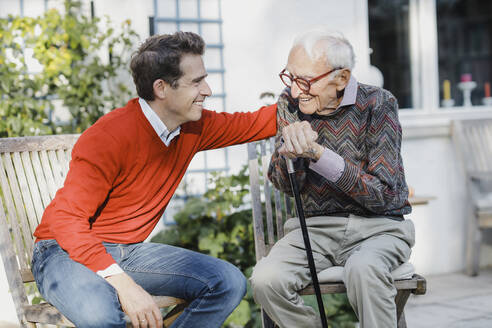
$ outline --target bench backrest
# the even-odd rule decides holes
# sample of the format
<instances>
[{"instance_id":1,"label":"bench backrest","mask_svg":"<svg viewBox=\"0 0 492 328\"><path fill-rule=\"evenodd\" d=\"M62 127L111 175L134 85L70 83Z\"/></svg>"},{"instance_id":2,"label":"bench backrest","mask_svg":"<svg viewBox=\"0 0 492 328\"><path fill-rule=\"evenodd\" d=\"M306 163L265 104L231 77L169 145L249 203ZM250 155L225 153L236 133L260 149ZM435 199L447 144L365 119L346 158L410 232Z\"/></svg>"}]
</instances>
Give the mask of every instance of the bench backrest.
<instances>
[{"instance_id":1,"label":"bench backrest","mask_svg":"<svg viewBox=\"0 0 492 328\"><path fill-rule=\"evenodd\" d=\"M256 261L267 255L272 246L284 235L283 226L284 222L289 218L293 216L293 206L292 199L287 195L274 188L268 179L267 174L270 161L274 148L274 136L270 139L254 142L248 144L248 157L253 217Z\"/></svg>"},{"instance_id":2,"label":"bench backrest","mask_svg":"<svg viewBox=\"0 0 492 328\"><path fill-rule=\"evenodd\" d=\"M467 174L475 174L492 173L492 119L474 119L472 120L467 120L455 121L453 124L453 134Z\"/></svg>"},{"instance_id":3,"label":"bench backrest","mask_svg":"<svg viewBox=\"0 0 492 328\"><path fill-rule=\"evenodd\" d=\"M33 232L40 221L45 208L52 200L56 192L63 184L68 169L71 156L71 151L79 135L56 135L52 136L8 138L0 139L0 251L4 264L9 285L18 314L22 313L22 307L29 301L24 287L24 283L33 281L30 265L34 241Z\"/></svg>"}]
</instances>

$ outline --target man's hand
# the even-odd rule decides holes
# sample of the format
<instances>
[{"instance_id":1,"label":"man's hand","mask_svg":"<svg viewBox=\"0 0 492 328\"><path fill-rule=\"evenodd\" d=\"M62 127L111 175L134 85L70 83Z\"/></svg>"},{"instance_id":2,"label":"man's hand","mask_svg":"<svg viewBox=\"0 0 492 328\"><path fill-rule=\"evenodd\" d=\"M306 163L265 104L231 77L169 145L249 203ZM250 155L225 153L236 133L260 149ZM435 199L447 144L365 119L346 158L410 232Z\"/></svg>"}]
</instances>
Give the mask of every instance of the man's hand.
<instances>
[{"instance_id":1,"label":"man's hand","mask_svg":"<svg viewBox=\"0 0 492 328\"><path fill-rule=\"evenodd\" d=\"M300 122L295 122L287 126L282 129L282 135L284 143L279 149L279 153L290 158L304 157L312 159L316 161L320 158L324 150L324 147L315 142L319 135L312 129L308 121L302 121Z\"/></svg>"},{"instance_id":2,"label":"man's hand","mask_svg":"<svg viewBox=\"0 0 492 328\"><path fill-rule=\"evenodd\" d=\"M120 303L123 310L129 317L134 328L161 328L163 325L162 315L159 309L150 295L129 276L125 273L120 273L105 278L117 291Z\"/></svg>"}]
</instances>

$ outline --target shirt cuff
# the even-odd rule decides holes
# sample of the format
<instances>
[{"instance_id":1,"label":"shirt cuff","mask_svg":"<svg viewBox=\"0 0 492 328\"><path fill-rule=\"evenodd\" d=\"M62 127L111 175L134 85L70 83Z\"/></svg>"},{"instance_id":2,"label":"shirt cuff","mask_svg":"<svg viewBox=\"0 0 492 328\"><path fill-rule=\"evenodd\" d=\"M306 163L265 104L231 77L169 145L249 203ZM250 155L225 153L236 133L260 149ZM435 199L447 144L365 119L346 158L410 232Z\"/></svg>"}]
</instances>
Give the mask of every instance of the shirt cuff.
<instances>
[{"instance_id":1,"label":"shirt cuff","mask_svg":"<svg viewBox=\"0 0 492 328\"><path fill-rule=\"evenodd\" d=\"M103 278L105 278L109 276L117 274L124 273L124 272L118 264L114 263L107 267L106 269L97 271L96 273Z\"/></svg>"},{"instance_id":2,"label":"shirt cuff","mask_svg":"<svg viewBox=\"0 0 492 328\"><path fill-rule=\"evenodd\" d=\"M325 148L325 149L319 160L316 162L310 162L309 168L324 177L331 182L335 182L339 179L343 172L345 167L345 161L341 156L329 149Z\"/></svg>"}]
</instances>

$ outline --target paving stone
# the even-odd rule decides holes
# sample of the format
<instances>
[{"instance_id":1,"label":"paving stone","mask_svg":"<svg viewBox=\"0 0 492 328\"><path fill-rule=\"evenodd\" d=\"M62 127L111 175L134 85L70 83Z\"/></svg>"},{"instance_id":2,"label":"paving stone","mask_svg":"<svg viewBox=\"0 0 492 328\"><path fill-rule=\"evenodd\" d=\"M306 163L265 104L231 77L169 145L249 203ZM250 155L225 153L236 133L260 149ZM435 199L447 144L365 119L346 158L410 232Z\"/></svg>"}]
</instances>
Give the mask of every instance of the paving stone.
<instances>
[{"instance_id":1,"label":"paving stone","mask_svg":"<svg viewBox=\"0 0 492 328\"><path fill-rule=\"evenodd\" d=\"M412 295L405 309L405 313L408 328L492 328L492 269L481 270L479 277L469 277L464 274L460 273L426 277L427 281L428 291L426 295L416 297Z\"/></svg>"}]
</instances>

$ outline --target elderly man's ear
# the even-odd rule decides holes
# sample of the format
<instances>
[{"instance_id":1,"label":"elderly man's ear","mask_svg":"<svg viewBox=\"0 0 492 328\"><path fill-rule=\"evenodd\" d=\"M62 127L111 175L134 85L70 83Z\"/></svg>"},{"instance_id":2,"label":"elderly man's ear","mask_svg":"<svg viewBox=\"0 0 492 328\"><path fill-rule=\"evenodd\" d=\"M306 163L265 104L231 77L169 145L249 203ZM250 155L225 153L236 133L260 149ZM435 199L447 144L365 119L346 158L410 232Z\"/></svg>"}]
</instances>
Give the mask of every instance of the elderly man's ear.
<instances>
[{"instance_id":1,"label":"elderly man's ear","mask_svg":"<svg viewBox=\"0 0 492 328\"><path fill-rule=\"evenodd\" d=\"M344 90L348 83L350 79L351 74L350 70L346 69L342 69L341 72L339 72L335 79L336 83L336 87L337 91L341 91Z\"/></svg>"}]
</instances>

